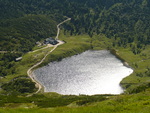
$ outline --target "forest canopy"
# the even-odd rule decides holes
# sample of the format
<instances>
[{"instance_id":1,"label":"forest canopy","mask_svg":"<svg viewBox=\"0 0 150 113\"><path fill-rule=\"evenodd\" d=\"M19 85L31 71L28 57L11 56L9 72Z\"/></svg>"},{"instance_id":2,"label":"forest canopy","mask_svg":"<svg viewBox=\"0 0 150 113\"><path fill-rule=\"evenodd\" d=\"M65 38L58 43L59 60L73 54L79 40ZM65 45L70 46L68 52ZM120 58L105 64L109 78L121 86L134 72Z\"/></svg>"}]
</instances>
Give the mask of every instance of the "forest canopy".
<instances>
[{"instance_id":1,"label":"forest canopy","mask_svg":"<svg viewBox=\"0 0 150 113\"><path fill-rule=\"evenodd\" d=\"M35 45L36 41L44 39L48 37L56 35L56 25L67 17L71 17L71 21L67 23L63 26L64 28L64 34L75 35L88 34L92 39L94 35L105 35L107 38L112 40L113 47L117 47L117 46L125 48L130 48L134 54L138 54L145 49L145 46L150 44L150 1L148 0L81 0L21 0L0 0L0 51L9 51L6 53L1 53L0 56L1 60L0 64L2 65L1 70L1 76L5 76L14 72L13 70L14 60L15 57L18 57L27 52L31 50Z\"/></svg>"},{"instance_id":2,"label":"forest canopy","mask_svg":"<svg viewBox=\"0 0 150 113\"><path fill-rule=\"evenodd\" d=\"M114 45L117 45L125 47L130 43L131 46L135 46L140 49L145 45L150 43L150 21L149 23L150 17L149 13L150 11L150 0L81 0L83 1L77 0L64 0L66 1L58 0L23 0L25 1L19 0L1 0L0 2L1 6L0 10L1 14L1 22L0 26L1 32L1 44L4 45L5 41L11 39L16 43L16 38L14 39L15 36L18 35L24 39L31 37L31 39L37 39L45 37L49 32L49 35L54 35L56 31L53 29L56 24L51 24L53 20L59 22L64 18L61 17L66 16L72 18L71 22L65 26L65 30L70 32L70 35L77 34L82 34L86 33L92 36L95 34L105 34L108 38L112 38L115 40ZM40 15L48 15L51 19L49 19L49 26L48 30L46 24L47 20L46 17L39 16L24 16L29 14ZM37 28L30 31L35 25L39 25ZM11 36L5 34L12 30ZM36 30L41 30L38 32L33 33ZM39 29L42 25L43 29ZM8 45L12 45L11 41ZM34 20L30 21L31 17ZM28 36L24 35L28 33ZM10 49L7 46L6 49ZM22 39L20 37L19 41ZM17 22L19 19L19 23ZM30 24L30 26L26 26ZM44 31L49 30L50 31ZM11 22L11 27L10 25Z\"/></svg>"}]
</instances>

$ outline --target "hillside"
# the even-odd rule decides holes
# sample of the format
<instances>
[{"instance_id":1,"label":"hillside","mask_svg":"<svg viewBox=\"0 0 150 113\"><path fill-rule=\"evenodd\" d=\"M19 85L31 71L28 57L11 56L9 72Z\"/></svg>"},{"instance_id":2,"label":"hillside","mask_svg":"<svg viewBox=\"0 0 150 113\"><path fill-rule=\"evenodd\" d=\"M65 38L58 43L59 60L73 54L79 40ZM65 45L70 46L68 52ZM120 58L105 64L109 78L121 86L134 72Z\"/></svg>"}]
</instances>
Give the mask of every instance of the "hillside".
<instances>
[{"instance_id":1,"label":"hillside","mask_svg":"<svg viewBox=\"0 0 150 113\"><path fill-rule=\"evenodd\" d=\"M56 22L50 19L50 18L43 15L26 15L23 17L13 19L3 20L0 23L0 33L1 43L0 50L3 51L13 51L26 52L31 50L35 44L36 41L40 41L42 39L46 38L50 36L55 36L56 34Z\"/></svg>"},{"instance_id":2,"label":"hillside","mask_svg":"<svg viewBox=\"0 0 150 113\"><path fill-rule=\"evenodd\" d=\"M51 36L55 36L56 34L56 22L52 20L50 19L52 18L42 15L25 15L25 16L13 19L14 18L10 19L2 20L0 22L0 53L1 51L0 58L1 59L0 66L1 64L0 71L0 76L5 76L9 74L13 74L15 70L14 65L15 58L22 56L25 53L32 50L32 49L36 44L37 41L42 41L40 40L45 39ZM4 55L3 53L4 50Z\"/></svg>"},{"instance_id":3,"label":"hillside","mask_svg":"<svg viewBox=\"0 0 150 113\"><path fill-rule=\"evenodd\" d=\"M106 113L110 112L119 113L140 113L142 112L147 113L150 109L149 97L150 91L150 49L150 0L74 0L23 0L0 0L0 60L0 112L36 112L55 112L74 113L78 112L85 113ZM40 66L46 65L51 61L59 61L64 58L77 54L89 49L97 50L102 49L107 49L111 50L123 60L128 62L130 66L134 69L134 73L124 79L121 83L122 86L125 90L124 94L120 95L96 95L90 96L82 95L78 96L68 95L61 95L53 93L45 93L41 92L30 97L26 97L27 95L36 91L37 90L33 82L28 78L26 73L29 68L42 59L45 54L53 48L49 48L33 53L28 52L40 48L35 43L48 37L52 37L56 36L56 25L68 17L72 20L67 22L61 26L61 30L60 39L65 41L67 44L62 45L46 58L46 59ZM24 59L19 62L15 62L15 58L19 57L22 56ZM25 108L33 108L31 109L23 109ZM14 108L16 109L9 109Z\"/></svg>"},{"instance_id":4,"label":"hillside","mask_svg":"<svg viewBox=\"0 0 150 113\"><path fill-rule=\"evenodd\" d=\"M109 38L114 39L113 46L120 46L125 47L130 46L135 54L140 52L144 47L146 45L150 43L150 37L149 39L150 33L150 22L149 24L150 16L149 14L150 10L150 1L148 0L127 0L104 0L106 1L100 0L93 0L95 1L87 0L82 0L81 2L78 0L67 0L63 1L59 0L53 0L49 1L45 0L25 0L27 1L15 0L11 1L11 0L6 1L2 0L1 3L3 7L0 9L1 13L1 17L2 19L11 18L22 17L22 15L27 14L37 14L35 15L42 14L48 15L53 19L58 21L56 22L63 20L62 15L72 18L71 22L67 25L66 24L64 33L68 33L68 31L70 35L77 35L86 33L92 36L95 34L104 34ZM6 8L10 10L5 10ZM13 10L18 10L16 11Z\"/></svg>"}]
</instances>

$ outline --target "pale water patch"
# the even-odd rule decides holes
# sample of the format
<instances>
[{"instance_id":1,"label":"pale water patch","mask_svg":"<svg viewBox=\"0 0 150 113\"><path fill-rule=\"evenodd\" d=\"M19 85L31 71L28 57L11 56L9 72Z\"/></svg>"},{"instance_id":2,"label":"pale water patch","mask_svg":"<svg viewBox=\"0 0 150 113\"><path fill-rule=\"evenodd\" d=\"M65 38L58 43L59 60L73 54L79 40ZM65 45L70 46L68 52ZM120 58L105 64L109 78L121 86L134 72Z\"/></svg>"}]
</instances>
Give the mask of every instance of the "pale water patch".
<instances>
[{"instance_id":1,"label":"pale water patch","mask_svg":"<svg viewBox=\"0 0 150 113\"><path fill-rule=\"evenodd\" d=\"M49 63L49 65L38 69L34 71L34 75L35 79L41 83L44 87L44 91L47 92L56 92L62 94L73 94L77 95L82 94L90 95L99 94L119 94L123 93L123 89L119 85L121 81L124 77L129 76L133 71L132 69L124 66L123 63L108 51L104 50L100 50L102 51L87 51L81 54L66 58L59 62L55 62Z\"/></svg>"}]
</instances>

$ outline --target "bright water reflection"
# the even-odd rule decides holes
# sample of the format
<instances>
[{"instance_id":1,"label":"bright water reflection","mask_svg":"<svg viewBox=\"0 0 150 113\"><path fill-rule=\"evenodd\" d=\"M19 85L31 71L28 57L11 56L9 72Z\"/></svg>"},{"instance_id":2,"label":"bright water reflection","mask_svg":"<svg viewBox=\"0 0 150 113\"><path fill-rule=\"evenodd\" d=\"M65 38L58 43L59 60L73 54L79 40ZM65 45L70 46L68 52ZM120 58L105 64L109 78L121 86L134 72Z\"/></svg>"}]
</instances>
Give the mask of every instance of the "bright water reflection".
<instances>
[{"instance_id":1,"label":"bright water reflection","mask_svg":"<svg viewBox=\"0 0 150 113\"><path fill-rule=\"evenodd\" d=\"M119 94L123 92L123 90L120 86L119 84L121 80L125 77L130 75L133 71L133 70L124 66L123 65L121 61L119 60L113 55L108 51L104 50L100 50L102 51L87 51L79 55L73 56L69 58L66 58L59 62L57 62L49 63L49 65L38 69L34 72L35 76L35 77L44 87L45 92L56 92L62 94L73 94L77 95L82 94L92 95L97 94Z\"/></svg>"}]
</instances>

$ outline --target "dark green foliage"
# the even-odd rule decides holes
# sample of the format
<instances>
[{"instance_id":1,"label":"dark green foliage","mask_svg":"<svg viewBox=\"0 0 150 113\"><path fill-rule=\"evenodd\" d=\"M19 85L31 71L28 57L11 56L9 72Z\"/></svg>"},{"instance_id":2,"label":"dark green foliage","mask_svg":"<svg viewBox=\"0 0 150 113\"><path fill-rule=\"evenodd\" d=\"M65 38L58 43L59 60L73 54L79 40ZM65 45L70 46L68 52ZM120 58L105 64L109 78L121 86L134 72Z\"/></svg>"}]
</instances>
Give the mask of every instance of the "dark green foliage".
<instances>
[{"instance_id":1,"label":"dark green foliage","mask_svg":"<svg viewBox=\"0 0 150 113\"><path fill-rule=\"evenodd\" d=\"M107 99L106 98L106 97L101 96L97 95L93 96L86 96L81 100L77 101L76 104L80 106L82 105L89 104L93 102L99 102Z\"/></svg>"},{"instance_id":2,"label":"dark green foliage","mask_svg":"<svg viewBox=\"0 0 150 113\"><path fill-rule=\"evenodd\" d=\"M136 54L140 53L142 49L144 49L145 45L150 44L150 22L149 24L150 16L149 14L150 10L150 5L149 0L108 0L102 1L104 0L93 0L95 1L87 0L80 1L78 0L64 0L66 1L58 0L53 0L49 1L45 0L28 0L24 1L20 0L12 0L14 1L8 0L7 1L1 0L1 6L2 6L0 10L1 14L0 33L1 42L1 46L0 50L7 50L14 51L14 50L26 52L29 51L37 40L56 34L56 29L54 29L54 24L51 20L49 21L43 16L30 16L22 17L22 15L30 14L34 14L38 15L41 14L48 15L53 19L57 19L57 21L63 20L62 15L64 15L73 18L68 24L64 25L65 29L64 33L70 33L70 35L77 34L81 34L88 33L91 37L95 34L105 34L109 38L114 39L113 46L119 46L126 47L130 46L132 51ZM7 9L13 9L11 10L5 10ZM18 19L15 17L21 17ZM9 20L3 20L9 18ZM51 25L51 28L47 27ZM48 29L52 29L49 32Z\"/></svg>"},{"instance_id":3,"label":"dark green foliage","mask_svg":"<svg viewBox=\"0 0 150 113\"><path fill-rule=\"evenodd\" d=\"M34 103L40 107L52 107L65 106L69 104L78 99L78 97L76 96L61 96L59 97L54 97L56 98L51 97L51 98L46 97L42 98L42 101L40 100L37 101Z\"/></svg>"},{"instance_id":4,"label":"dark green foliage","mask_svg":"<svg viewBox=\"0 0 150 113\"><path fill-rule=\"evenodd\" d=\"M56 35L56 22L53 21L49 18L45 16L41 15L35 16L37 15L26 15L26 16L14 19L10 19L5 21L4 20L0 22L0 29L2 29L0 32L0 40L1 38L0 46L1 44L0 49L2 51L15 51L26 52L31 50L35 44L35 42L48 37Z\"/></svg>"},{"instance_id":5,"label":"dark green foliage","mask_svg":"<svg viewBox=\"0 0 150 113\"><path fill-rule=\"evenodd\" d=\"M6 91L11 93L11 92L15 93L13 92L20 93L31 93L35 91L35 83L33 83L30 79L22 78L19 78L15 79L11 81L8 83L3 84L1 87L2 89L6 90Z\"/></svg>"},{"instance_id":6,"label":"dark green foliage","mask_svg":"<svg viewBox=\"0 0 150 113\"><path fill-rule=\"evenodd\" d=\"M146 68L148 69L143 73L137 73L136 76L141 77L150 77L150 68Z\"/></svg>"},{"instance_id":7,"label":"dark green foliage","mask_svg":"<svg viewBox=\"0 0 150 113\"><path fill-rule=\"evenodd\" d=\"M78 96L77 96L69 95L71 96L67 95L63 95L65 96L61 96L56 98L52 97L53 98L46 98L42 100L44 101L37 101L36 104L40 107L52 107L61 106L65 106L73 102L74 102L78 105L83 105L94 102L98 102L106 100L106 97L104 96L99 95L89 96L84 95Z\"/></svg>"},{"instance_id":8,"label":"dark green foliage","mask_svg":"<svg viewBox=\"0 0 150 113\"><path fill-rule=\"evenodd\" d=\"M150 33L149 23L150 17L149 13L150 11L150 4L149 0L104 0L91 0L81 0L83 1L75 0L64 0L66 1L58 0L50 0L52 1L44 0L31 0L33 1L29 0L24 1L20 0L16 0L10 1L12 0L4 1L5 0L1 1L2 5L1 11L2 13L2 19L7 18L11 17L10 16L14 17L18 17L18 12L22 12L22 14L43 14L50 15L53 19L57 19L57 21L63 20L62 15L64 15L72 18L71 22L69 24L65 25L65 32L70 30L70 34L79 34L88 33L91 37L94 33L98 34L102 33L107 35L107 37L111 38L115 38L116 42L117 45L121 46L126 47L128 43L131 43L136 42L137 46L139 42L145 45L150 43L150 37L149 39ZM7 13L4 14L6 8L8 8L9 6L9 9L17 9L17 11L11 10L7 10ZM133 49L134 53L137 53L135 48ZM14 16L10 14L11 13L15 14L14 15ZM140 48L141 50L141 47L137 47Z\"/></svg>"},{"instance_id":9,"label":"dark green foliage","mask_svg":"<svg viewBox=\"0 0 150 113\"><path fill-rule=\"evenodd\" d=\"M144 91L149 88L150 88L150 83L148 82L146 83L141 83L133 85L134 87L132 89L132 85L126 92L126 93L133 94L138 93Z\"/></svg>"},{"instance_id":10,"label":"dark green foliage","mask_svg":"<svg viewBox=\"0 0 150 113\"><path fill-rule=\"evenodd\" d=\"M5 76L9 74L10 75L15 73L15 66L14 68L15 62L15 58L20 57L22 53L17 52L19 53L17 53L10 52L6 53L0 54L0 76L4 77Z\"/></svg>"},{"instance_id":11,"label":"dark green foliage","mask_svg":"<svg viewBox=\"0 0 150 113\"><path fill-rule=\"evenodd\" d=\"M38 106L39 107L43 108L52 107L65 106L70 104L74 102L78 105L84 105L88 103L97 102L103 101L106 100L106 96L100 95L87 96L85 95L78 96L72 95L61 95L55 94L51 96L45 96L40 94L36 94L30 97L23 97L12 94L13 95L7 95L9 96L4 95L0 95L0 107L5 106L5 103L31 103L31 102Z\"/></svg>"}]
</instances>

